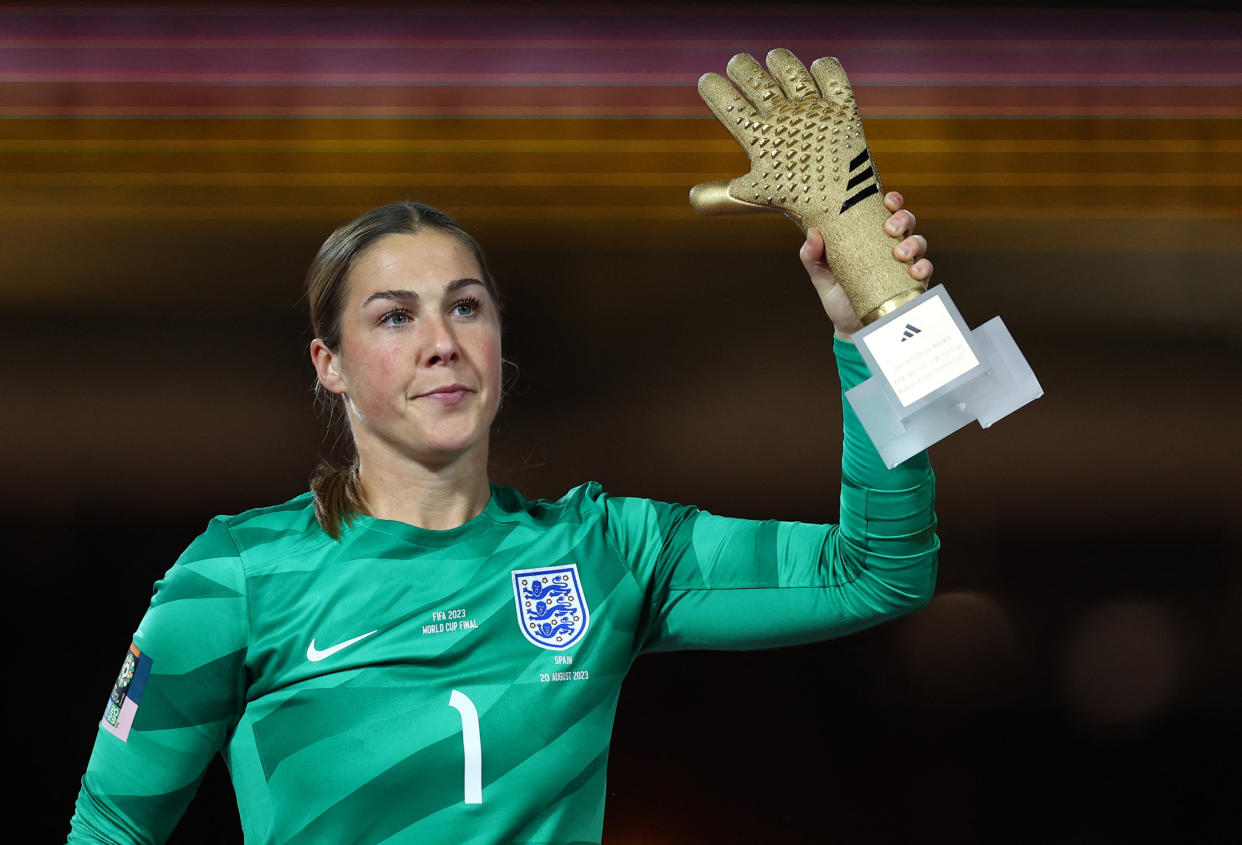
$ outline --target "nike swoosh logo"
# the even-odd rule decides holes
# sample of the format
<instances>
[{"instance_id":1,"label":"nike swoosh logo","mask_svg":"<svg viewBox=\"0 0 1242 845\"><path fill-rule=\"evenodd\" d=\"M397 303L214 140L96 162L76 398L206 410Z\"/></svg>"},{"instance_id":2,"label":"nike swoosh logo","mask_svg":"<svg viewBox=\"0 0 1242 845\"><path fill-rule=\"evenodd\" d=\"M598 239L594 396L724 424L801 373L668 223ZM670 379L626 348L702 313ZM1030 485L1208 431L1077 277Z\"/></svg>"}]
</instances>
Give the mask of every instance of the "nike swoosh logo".
<instances>
[{"instance_id":1,"label":"nike swoosh logo","mask_svg":"<svg viewBox=\"0 0 1242 845\"><path fill-rule=\"evenodd\" d=\"M323 660L332 655L378 632L378 629L334 645L322 650L317 649L313 638L307 650L306 656L309 661L316 662Z\"/></svg>"}]
</instances>

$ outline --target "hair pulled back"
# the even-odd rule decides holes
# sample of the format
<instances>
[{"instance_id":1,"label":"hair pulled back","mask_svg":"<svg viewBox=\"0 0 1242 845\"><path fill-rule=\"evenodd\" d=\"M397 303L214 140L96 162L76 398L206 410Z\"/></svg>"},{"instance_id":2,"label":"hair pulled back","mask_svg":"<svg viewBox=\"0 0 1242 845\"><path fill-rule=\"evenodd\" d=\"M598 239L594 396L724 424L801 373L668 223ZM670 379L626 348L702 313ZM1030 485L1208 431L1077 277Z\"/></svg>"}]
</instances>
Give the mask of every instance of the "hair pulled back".
<instances>
[{"instance_id":1,"label":"hair pulled back","mask_svg":"<svg viewBox=\"0 0 1242 845\"><path fill-rule=\"evenodd\" d=\"M499 294L479 244L452 217L431 206L406 200L373 209L337 229L325 241L311 264L306 277L306 291L313 333L333 352L339 352L344 310L349 294L348 275L356 258L379 238L389 234L414 234L426 229L438 230L454 236L471 251L482 272L482 280L498 310L500 306ZM328 430L332 444L328 450L338 452L336 458L325 456L312 475L310 484L314 497L315 516L324 531L335 539L339 539L342 521L349 523L354 515L365 512L366 504L358 481L358 456L348 422L343 396L331 394L316 383L316 398L328 415Z\"/></svg>"}]
</instances>

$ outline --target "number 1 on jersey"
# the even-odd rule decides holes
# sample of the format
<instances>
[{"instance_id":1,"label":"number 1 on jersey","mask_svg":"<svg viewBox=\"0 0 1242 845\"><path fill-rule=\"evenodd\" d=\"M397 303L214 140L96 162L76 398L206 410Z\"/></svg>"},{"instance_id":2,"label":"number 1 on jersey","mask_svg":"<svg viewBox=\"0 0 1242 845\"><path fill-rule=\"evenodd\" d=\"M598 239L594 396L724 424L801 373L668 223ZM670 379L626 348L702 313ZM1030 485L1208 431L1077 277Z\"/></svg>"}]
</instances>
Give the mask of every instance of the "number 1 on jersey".
<instances>
[{"instance_id":1,"label":"number 1 on jersey","mask_svg":"<svg viewBox=\"0 0 1242 845\"><path fill-rule=\"evenodd\" d=\"M459 712L462 724L462 732L464 755L464 804L482 804L481 782L482 756L478 712L470 698L457 690L452 690L449 705Z\"/></svg>"}]
</instances>

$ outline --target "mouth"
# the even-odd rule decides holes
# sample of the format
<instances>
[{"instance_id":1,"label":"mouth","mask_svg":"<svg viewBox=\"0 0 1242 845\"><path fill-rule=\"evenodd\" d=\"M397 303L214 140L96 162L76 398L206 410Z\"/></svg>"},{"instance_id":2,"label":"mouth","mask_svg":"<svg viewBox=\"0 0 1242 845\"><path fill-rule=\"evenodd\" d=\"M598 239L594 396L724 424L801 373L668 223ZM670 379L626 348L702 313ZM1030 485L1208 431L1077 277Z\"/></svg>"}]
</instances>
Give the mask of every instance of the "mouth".
<instances>
[{"instance_id":1,"label":"mouth","mask_svg":"<svg viewBox=\"0 0 1242 845\"><path fill-rule=\"evenodd\" d=\"M456 405L465 399L473 390L461 384L451 384L428 391L415 397L415 399L425 399L442 405Z\"/></svg>"}]
</instances>

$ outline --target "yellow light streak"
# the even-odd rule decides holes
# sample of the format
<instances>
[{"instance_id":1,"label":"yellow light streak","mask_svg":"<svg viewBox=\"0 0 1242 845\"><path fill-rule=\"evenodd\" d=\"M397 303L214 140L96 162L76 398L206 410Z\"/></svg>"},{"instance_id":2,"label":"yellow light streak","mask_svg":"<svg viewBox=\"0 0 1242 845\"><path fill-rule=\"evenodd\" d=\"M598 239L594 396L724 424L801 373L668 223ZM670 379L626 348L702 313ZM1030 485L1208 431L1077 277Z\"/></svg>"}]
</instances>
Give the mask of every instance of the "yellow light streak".
<instances>
[{"instance_id":1,"label":"yellow light streak","mask_svg":"<svg viewBox=\"0 0 1242 845\"><path fill-rule=\"evenodd\" d=\"M374 140L344 139L182 138L112 139L13 138L0 140L0 152L29 152L87 154L145 152L168 152L409 153L427 154L442 153L598 153L611 152L664 154L677 153L742 153L736 142L728 138L717 140L665 138L587 138L583 139L497 138L378 139ZM877 156L884 152L897 153L1041 154L1242 153L1242 139L1222 138L1192 139L928 139L872 140L868 145Z\"/></svg>"},{"instance_id":2,"label":"yellow light streak","mask_svg":"<svg viewBox=\"0 0 1242 845\"><path fill-rule=\"evenodd\" d=\"M720 176L711 172L588 172L584 173L507 171L489 172L347 172L330 173L256 172L97 172L0 174L0 187L39 187L60 188L84 186L115 187L335 187L369 186L388 187L416 185L424 187L686 187ZM882 174L885 184L907 186L996 187L1232 187L1242 185L1242 172L1141 172L1111 173L1094 171L1074 172L977 172L964 170L933 173L917 172L887 172Z\"/></svg>"}]
</instances>

